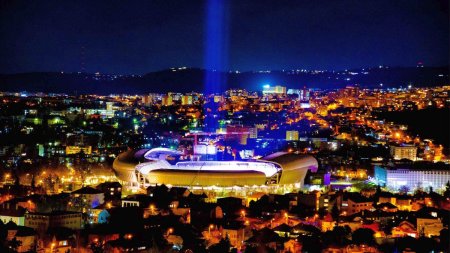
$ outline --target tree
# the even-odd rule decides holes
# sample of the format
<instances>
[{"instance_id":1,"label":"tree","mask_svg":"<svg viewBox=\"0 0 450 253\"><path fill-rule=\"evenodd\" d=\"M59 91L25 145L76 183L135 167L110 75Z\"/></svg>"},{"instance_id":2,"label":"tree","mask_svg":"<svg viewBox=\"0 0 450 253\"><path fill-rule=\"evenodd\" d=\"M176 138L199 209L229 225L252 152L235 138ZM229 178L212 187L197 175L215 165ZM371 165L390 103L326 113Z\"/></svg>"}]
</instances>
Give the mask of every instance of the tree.
<instances>
[{"instance_id":1,"label":"tree","mask_svg":"<svg viewBox=\"0 0 450 253\"><path fill-rule=\"evenodd\" d=\"M404 185L399 188L399 192L402 194L408 194L408 193L410 190L408 186Z\"/></svg>"},{"instance_id":2,"label":"tree","mask_svg":"<svg viewBox=\"0 0 450 253\"><path fill-rule=\"evenodd\" d=\"M363 244L368 245L372 245L375 243L374 232L372 229L364 228L360 228L356 230L355 230L352 235L352 239L353 243L360 245Z\"/></svg>"},{"instance_id":3,"label":"tree","mask_svg":"<svg viewBox=\"0 0 450 253\"><path fill-rule=\"evenodd\" d=\"M332 245L332 244L336 242L335 241L334 235L332 231L327 231L322 234L322 242L325 246Z\"/></svg>"},{"instance_id":4,"label":"tree","mask_svg":"<svg viewBox=\"0 0 450 253\"><path fill-rule=\"evenodd\" d=\"M7 237L8 232L5 225L4 224L0 219L0 245L4 245L5 242Z\"/></svg>"},{"instance_id":5,"label":"tree","mask_svg":"<svg viewBox=\"0 0 450 253\"><path fill-rule=\"evenodd\" d=\"M346 245L348 241L348 239L351 233L351 228L350 231L348 227L340 226L335 226L333 229L333 237L335 241L334 242L338 245Z\"/></svg>"},{"instance_id":6,"label":"tree","mask_svg":"<svg viewBox=\"0 0 450 253\"><path fill-rule=\"evenodd\" d=\"M449 250L450 240L449 241L450 236L449 229L445 228L440 231L439 240L439 245L440 249L444 252L448 250Z\"/></svg>"},{"instance_id":7,"label":"tree","mask_svg":"<svg viewBox=\"0 0 450 253\"><path fill-rule=\"evenodd\" d=\"M339 219L340 213L339 209L337 205L337 202L335 202L332 208L331 213L331 214L333 218L336 222L336 225L340 224L339 223Z\"/></svg>"},{"instance_id":8,"label":"tree","mask_svg":"<svg viewBox=\"0 0 450 253\"><path fill-rule=\"evenodd\" d=\"M444 197L448 198L449 196L450 198L450 182L449 180L446 184L444 193Z\"/></svg>"},{"instance_id":9,"label":"tree","mask_svg":"<svg viewBox=\"0 0 450 253\"><path fill-rule=\"evenodd\" d=\"M20 186L20 180L17 174L17 171L14 175L15 179L14 184L17 188L18 187Z\"/></svg>"},{"instance_id":10,"label":"tree","mask_svg":"<svg viewBox=\"0 0 450 253\"><path fill-rule=\"evenodd\" d=\"M436 241L434 239L426 237L421 237L417 239L417 246L416 251L419 252L434 252L438 250L438 245ZM448 250L447 248L446 250Z\"/></svg>"},{"instance_id":11,"label":"tree","mask_svg":"<svg viewBox=\"0 0 450 253\"><path fill-rule=\"evenodd\" d=\"M326 208L319 208L318 213L318 214L320 217L324 217L328 213Z\"/></svg>"},{"instance_id":12,"label":"tree","mask_svg":"<svg viewBox=\"0 0 450 253\"><path fill-rule=\"evenodd\" d=\"M18 238L14 237L13 239L8 242L8 247L14 251L17 252L17 250L22 244L22 242L16 239Z\"/></svg>"},{"instance_id":13,"label":"tree","mask_svg":"<svg viewBox=\"0 0 450 253\"><path fill-rule=\"evenodd\" d=\"M35 182L35 177L36 176L32 175L31 184L32 189L35 190L36 187Z\"/></svg>"},{"instance_id":14,"label":"tree","mask_svg":"<svg viewBox=\"0 0 450 253\"><path fill-rule=\"evenodd\" d=\"M231 245L227 234L226 237L221 239L219 243L213 245L209 248L209 252L214 253L225 253L230 251L230 249Z\"/></svg>"},{"instance_id":15,"label":"tree","mask_svg":"<svg viewBox=\"0 0 450 253\"><path fill-rule=\"evenodd\" d=\"M104 245L103 241L97 241L99 242L94 242L90 244L90 249L91 249L93 253L103 253L104 251Z\"/></svg>"},{"instance_id":16,"label":"tree","mask_svg":"<svg viewBox=\"0 0 450 253\"><path fill-rule=\"evenodd\" d=\"M376 188L376 194L378 195L382 192L381 188L382 187L378 184Z\"/></svg>"},{"instance_id":17,"label":"tree","mask_svg":"<svg viewBox=\"0 0 450 253\"><path fill-rule=\"evenodd\" d=\"M302 239L302 243L303 247L302 248L302 252L313 253L319 253L322 251L322 247L323 245L319 238L315 236L311 236L313 237L306 237Z\"/></svg>"}]
</instances>

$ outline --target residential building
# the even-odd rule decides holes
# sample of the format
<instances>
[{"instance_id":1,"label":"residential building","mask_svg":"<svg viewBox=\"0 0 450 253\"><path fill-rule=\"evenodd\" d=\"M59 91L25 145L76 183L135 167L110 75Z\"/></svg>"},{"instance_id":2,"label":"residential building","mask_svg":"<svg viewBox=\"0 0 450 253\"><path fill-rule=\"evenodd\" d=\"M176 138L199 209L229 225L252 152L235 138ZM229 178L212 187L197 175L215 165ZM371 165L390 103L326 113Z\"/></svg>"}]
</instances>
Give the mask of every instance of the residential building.
<instances>
[{"instance_id":1,"label":"residential building","mask_svg":"<svg viewBox=\"0 0 450 253\"><path fill-rule=\"evenodd\" d=\"M59 227L63 227L75 230L81 229L82 225L82 214L78 212L60 211L54 211L50 213L25 213L25 226L30 227L36 230L40 234L44 233L50 228Z\"/></svg>"},{"instance_id":2,"label":"residential building","mask_svg":"<svg viewBox=\"0 0 450 253\"><path fill-rule=\"evenodd\" d=\"M390 153L392 157L396 160L408 159L409 160L415 161L417 158L417 147L416 147L412 145L404 145L400 146L390 146Z\"/></svg>"}]
</instances>

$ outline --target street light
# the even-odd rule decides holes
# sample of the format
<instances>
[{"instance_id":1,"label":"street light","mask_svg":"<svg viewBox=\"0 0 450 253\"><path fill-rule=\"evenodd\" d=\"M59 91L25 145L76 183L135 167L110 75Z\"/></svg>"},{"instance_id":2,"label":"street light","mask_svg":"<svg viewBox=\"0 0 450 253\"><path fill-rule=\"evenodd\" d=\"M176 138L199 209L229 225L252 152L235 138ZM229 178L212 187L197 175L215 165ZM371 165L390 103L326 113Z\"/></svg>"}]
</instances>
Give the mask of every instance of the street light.
<instances>
[{"instance_id":1,"label":"street light","mask_svg":"<svg viewBox=\"0 0 450 253\"><path fill-rule=\"evenodd\" d=\"M8 180L10 176L9 172L8 174L7 172L4 176L4 183L5 185Z\"/></svg>"},{"instance_id":2,"label":"street light","mask_svg":"<svg viewBox=\"0 0 450 253\"><path fill-rule=\"evenodd\" d=\"M30 200L27 201L28 207L28 209L31 210L32 209L32 205L35 204Z\"/></svg>"},{"instance_id":3,"label":"street light","mask_svg":"<svg viewBox=\"0 0 450 253\"><path fill-rule=\"evenodd\" d=\"M213 223L212 225L211 223L208 228L209 237L211 238L211 229L215 228L214 227Z\"/></svg>"}]
</instances>

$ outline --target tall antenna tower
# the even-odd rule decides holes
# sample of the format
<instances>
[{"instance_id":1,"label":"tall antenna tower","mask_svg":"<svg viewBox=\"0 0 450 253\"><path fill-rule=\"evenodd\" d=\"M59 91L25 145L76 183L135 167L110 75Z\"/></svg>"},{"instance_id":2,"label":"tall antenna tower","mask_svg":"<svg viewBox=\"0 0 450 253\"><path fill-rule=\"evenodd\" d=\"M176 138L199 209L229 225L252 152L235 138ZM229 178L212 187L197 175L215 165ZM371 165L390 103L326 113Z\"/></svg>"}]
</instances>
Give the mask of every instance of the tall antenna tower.
<instances>
[{"instance_id":1,"label":"tall antenna tower","mask_svg":"<svg viewBox=\"0 0 450 253\"><path fill-rule=\"evenodd\" d=\"M85 47L83 46L81 46L80 57L80 71L81 73L85 73L86 72L85 65Z\"/></svg>"}]
</instances>

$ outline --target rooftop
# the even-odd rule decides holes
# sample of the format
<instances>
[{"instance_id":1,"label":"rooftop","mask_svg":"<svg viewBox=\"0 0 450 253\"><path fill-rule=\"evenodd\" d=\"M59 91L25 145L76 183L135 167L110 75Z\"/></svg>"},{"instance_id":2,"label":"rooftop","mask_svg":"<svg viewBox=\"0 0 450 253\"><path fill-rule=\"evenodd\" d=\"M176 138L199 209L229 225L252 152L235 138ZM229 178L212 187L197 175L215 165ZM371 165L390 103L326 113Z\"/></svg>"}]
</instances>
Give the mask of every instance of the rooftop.
<instances>
[{"instance_id":1,"label":"rooftop","mask_svg":"<svg viewBox=\"0 0 450 253\"><path fill-rule=\"evenodd\" d=\"M72 194L99 194L103 193L103 192L94 188L90 187L84 187L82 188L72 192Z\"/></svg>"}]
</instances>

